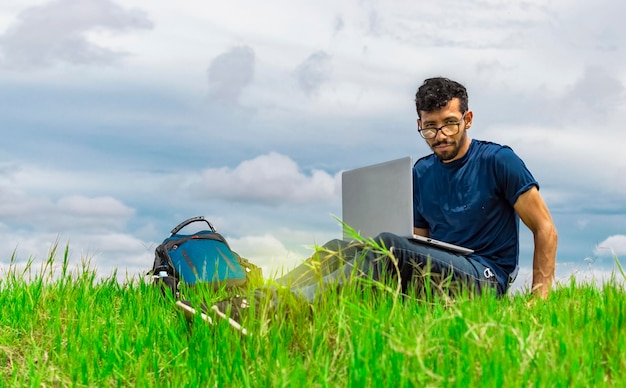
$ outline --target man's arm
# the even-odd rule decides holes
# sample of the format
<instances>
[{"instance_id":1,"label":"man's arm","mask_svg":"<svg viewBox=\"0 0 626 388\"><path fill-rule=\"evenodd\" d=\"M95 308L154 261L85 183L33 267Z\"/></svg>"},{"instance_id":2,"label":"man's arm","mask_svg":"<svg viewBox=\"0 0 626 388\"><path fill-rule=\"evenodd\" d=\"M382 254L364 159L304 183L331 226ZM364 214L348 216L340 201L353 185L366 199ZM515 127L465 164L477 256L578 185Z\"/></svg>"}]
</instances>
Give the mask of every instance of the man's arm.
<instances>
[{"instance_id":1,"label":"man's arm","mask_svg":"<svg viewBox=\"0 0 626 388\"><path fill-rule=\"evenodd\" d=\"M429 234L429 229L423 228L419 228L415 227L413 229L415 230L412 232L416 235L422 236L425 237L430 237Z\"/></svg>"},{"instance_id":2,"label":"man's arm","mask_svg":"<svg viewBox=\"0 0 626 388\"><path fill-rule=\"evenodd\" d=\"M558 238L557 232L550 213L537 188L533 187L519 196L514 206L515 210L523 222L532 232L534 236L533 272L532 293L541 297L546 298L550 290L554 276Z\"/></svg>"}]
</instances>

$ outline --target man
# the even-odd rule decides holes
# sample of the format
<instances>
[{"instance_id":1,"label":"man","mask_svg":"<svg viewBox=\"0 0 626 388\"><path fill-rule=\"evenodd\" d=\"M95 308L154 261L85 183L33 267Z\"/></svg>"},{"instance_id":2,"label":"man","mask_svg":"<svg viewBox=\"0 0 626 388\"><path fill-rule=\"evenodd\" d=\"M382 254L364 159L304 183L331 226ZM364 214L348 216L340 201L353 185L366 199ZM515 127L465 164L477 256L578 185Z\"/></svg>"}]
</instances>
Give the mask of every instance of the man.
<instances>
[{"instance_id":1,"label":"man","mask_svg":"<svg viewBox=\"0 0 626 388\"><path fill-rule=\"evenodd\" d=\"M508 147L484 141L470 139L468 132L472 125L473 113L468 107L468 96L464 86L449 79L439 77L425 80L417 91L415 98L418 131L434 153L418 160L413 169L414 201L414 233L473 249L474 253L467 255L456 254L427 246L416 241L389 233L383 233L373 239L392 252L395 260L363 245L356 245L336 240L327 243L310 259L280 279L278 283L289 286L291 292L313 302L321 288L342 283L358 274L380 280L390 277L399 277L403 292L424 285L413 281L426 274L449 284L459 285L475 293L493 291L500 296L506 293L510 283L515 279L519 258L519 218L533 232L534 242L532 293L541 298L547 297L553 281L557 243L557 232L547 207L539 193L539 186L520 158ZM218 304L221 311L227 308Z\"/></svg>"},{"instance_id":2,"label":"man","mask_svg":"<svg viewBox=\"0 0 626 388\"><path fill-rule=\"evenodd\" d=\"M407 238L384 232L374 239L393 253L404 292L411 286L414 279L426 273L434 279L467 288L476 294L491 289L501 296L505 293L517 274L519 255L519 218L534 234L533 274L532 293L544 299L548 294L554 278L557 232L547 207L539 193L539 186L522 161L509 147L469 138L468 132L472 124L473 112L468 109L468 97L465 87L457 82L439 77L425 80L416 93L415 99L418 131L434 153L418 160L413 169L414 233L473 249L473 254L461 255L430 247ZM341 282L350 276L353 266L362 272L373 272L374 281L393 273L394 268L380 253L366 252L357 258L362 251L356 247L346 251L346 243L334 241L327 244L316 257L325 261L338 250L348 259L343 267L336 264L321 279L322 284ZM305 263L305 267L298 268L281 280L292 280L292 291L300 293L311 301L320 284L312 282L303 269L311 263Z\"/></svg>"},{"instance_id":3,"label":"man","mask_svg":"<svg viewBox=\"0 0 626 388\"><path fill-rule=\"evenodd\" d=\"M470 139L468 134L473 118L473 112L468 109L468 97L465 87L454 81L444 78L426 79L416 94L415 100L418 117L417 122L419 132L434 153L417 161L414 168L414 233L472 248L476 252L465 258L449 258L452 267L467 271L477 281L481 281L481 269L486 274L493 272L498 281L499 293L507 292L509 280L514 280L519 258L518 216L533 234L534 241L532 293L544 298L548 295L554 275L557 240L557 232L547 207L539 193L539 186L521 160L510 148L492 143Z\"/></svg>"}]
</instances>

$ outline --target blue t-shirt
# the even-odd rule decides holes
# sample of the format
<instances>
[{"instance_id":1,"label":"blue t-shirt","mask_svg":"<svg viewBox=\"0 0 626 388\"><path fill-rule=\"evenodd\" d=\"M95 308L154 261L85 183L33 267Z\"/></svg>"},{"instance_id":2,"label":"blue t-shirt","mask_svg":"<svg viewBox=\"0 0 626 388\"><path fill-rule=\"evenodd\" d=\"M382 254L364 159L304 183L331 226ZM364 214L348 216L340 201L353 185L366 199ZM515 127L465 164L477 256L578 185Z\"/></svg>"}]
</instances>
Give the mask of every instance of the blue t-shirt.
<instances>
[{"instance_id":1,"label":"blue t-shirt","mask_svg":"<svg viewBox=\"0 0 626 388\"><path fill-rule=\"evenodd\" d=\"M433 153L418 160L413 168L414 212L414 227L428 229L432 238L473 249L472 258L491 268L495 273L500 285L507 290L509 275L517 268L519 256L519 219L513 207L519 196L534 186L540 187L521 159L507 146L473 139L467 152L461 159L443 164Z\"/></svg>"}]
</instances>

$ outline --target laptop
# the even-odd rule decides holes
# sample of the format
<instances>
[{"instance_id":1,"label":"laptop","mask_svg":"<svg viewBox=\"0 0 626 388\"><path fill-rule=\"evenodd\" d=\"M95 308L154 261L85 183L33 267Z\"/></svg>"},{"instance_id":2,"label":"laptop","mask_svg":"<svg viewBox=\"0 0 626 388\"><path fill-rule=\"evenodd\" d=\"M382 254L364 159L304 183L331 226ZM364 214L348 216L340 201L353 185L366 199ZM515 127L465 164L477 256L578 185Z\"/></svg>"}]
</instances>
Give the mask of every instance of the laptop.
<instances>
[{"instance_id":1,"label":"laptop","mask_svg":"<svg viewBox=\"0 0 626 388\"><path fill-rule=\"evenodd\" d=\"M345 224L355 230L363 237L373 237L382 232L389 232L415 240L430 246L456 253L465 254L471 254L473 250L460 246L413 234L413 202L412 171L413 163L411 156L342 172L342 219ZM351 238L344 227L343 236L345 240Z\"/></svg>"}]
</instances>

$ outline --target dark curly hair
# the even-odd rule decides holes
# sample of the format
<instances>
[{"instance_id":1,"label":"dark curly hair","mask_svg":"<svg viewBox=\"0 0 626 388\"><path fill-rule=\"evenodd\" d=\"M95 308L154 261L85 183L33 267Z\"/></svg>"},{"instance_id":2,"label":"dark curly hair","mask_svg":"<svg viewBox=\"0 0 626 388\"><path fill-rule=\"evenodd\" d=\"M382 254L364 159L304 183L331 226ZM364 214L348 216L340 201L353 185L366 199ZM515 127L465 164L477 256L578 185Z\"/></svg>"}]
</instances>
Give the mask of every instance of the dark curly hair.
<instances>
[{"instance_id":1,"label":"dark curly hair","mask_svg":"<svg viewBox=\"0 0 626 388\"><path fill-rule=\"evenodd\" d=\"M460 99L460 109L462 113L468 110L468 95L465 87L456 81L441 77L426 79L416 92L415 102L418 118L421 111L429 112L437 110L445 106L448 102L454 98Z\"/></svg>"}]
</instances>

